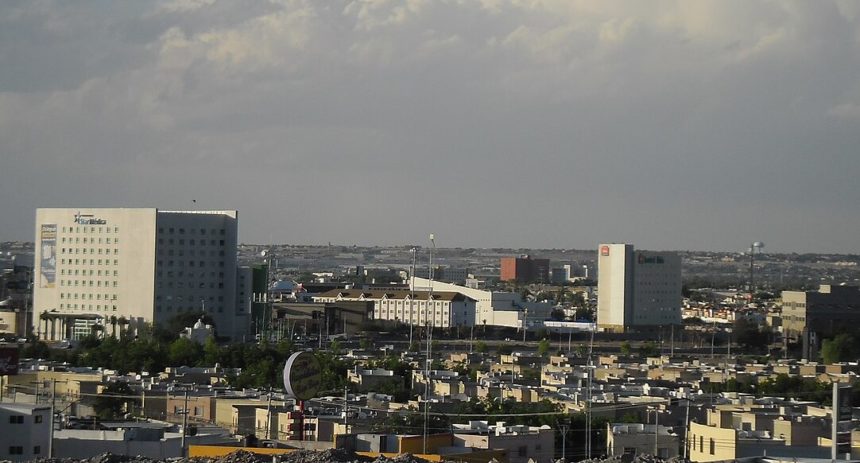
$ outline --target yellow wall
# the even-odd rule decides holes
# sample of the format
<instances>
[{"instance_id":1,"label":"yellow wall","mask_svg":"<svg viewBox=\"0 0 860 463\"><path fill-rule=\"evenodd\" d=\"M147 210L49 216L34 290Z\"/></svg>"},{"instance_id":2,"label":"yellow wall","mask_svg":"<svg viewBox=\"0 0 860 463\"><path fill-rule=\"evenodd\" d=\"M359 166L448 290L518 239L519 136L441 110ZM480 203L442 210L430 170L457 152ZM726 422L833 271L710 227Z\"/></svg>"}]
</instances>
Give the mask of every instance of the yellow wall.
<instances>
[{"instance_id":1,"label":"yellow wall","mask_svg":"<svg viewBox=\"0 0 860 463\"><path fill-rule=\"evenodd\" d=\"M399 449L400 453L405 453L418 454L424 452L424 443L423 436L399 436ZM427 437L427 451L431 452L436 451L441 447L447 447L452 446L453 438L452 434L434 434Z\"/></svg>"},{"instance_id":2,"label":"yellow wall","mask_svg":"<svg viewBox=\"0 0 860 463\"><path fill-rule=\"evenodd\" d=\"M690 460L694 462L708 462L735 459L737 446L736 431L733 429L722 428L695 423L690 423L690 429L689 433L691 446L689 452Z\"/></svg>"}]
</instances>

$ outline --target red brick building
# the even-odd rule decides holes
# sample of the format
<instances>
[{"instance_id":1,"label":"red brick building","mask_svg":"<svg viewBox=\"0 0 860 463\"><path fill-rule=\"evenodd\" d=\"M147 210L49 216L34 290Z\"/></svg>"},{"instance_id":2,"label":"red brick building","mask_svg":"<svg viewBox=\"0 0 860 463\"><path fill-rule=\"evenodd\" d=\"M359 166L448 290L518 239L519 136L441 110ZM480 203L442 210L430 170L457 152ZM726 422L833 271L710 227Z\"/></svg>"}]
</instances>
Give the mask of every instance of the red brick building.
<instances>
[{"instance_id":1,"label":"red brick building","mask_svg":"<svg viewBox=\"0 0 860 463\"><path fill-rule=\"evenodd\" d=\"M550 264L549 259L533 259L528 254L520 257L505 257L501 258L501 262L500 281L515 281L519 283L542 283L549 282L549 272Z\"/></svg>"}]
</instances>

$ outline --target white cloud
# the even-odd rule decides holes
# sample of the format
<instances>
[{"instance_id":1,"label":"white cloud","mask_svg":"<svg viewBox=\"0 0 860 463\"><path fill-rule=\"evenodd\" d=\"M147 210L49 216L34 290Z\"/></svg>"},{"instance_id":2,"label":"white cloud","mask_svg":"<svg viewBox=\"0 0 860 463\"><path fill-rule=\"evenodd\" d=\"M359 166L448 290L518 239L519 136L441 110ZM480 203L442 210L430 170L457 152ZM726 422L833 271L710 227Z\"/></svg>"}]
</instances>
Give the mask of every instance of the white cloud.
<instances>
[{"instance_id":1,"label":"white cloud","mask_svg":"<svg viewBox=\"0 0 860 463\"><path fill-rule=\"evenodd\" d=\"M242 215L264 214L255 195L301 197L313 210L292 241L312 241L321 235L312 222L328 223L325 206L344 201L335 192L350 191L348 200L375 199L380 208L397 211L406 207L396 199L416 188L434 192L426 199L431 210L452 209L451 233L481 238L486 231L464 204L476 205L485 219L510 216L509 204L519 204L518 215L525 222L558 217L548 228L574 227L582 216L590 219L571 243L543 242L558 234L534 232L535 245L589 246L609 227L625 227L624 216L653 210L654 220L693 229L675 218L679 210L701 219L700 209L728 212L741 194L768 198L761 208L779 210L789 201L792 208L841 207L860 201L860 192L839 186L860 172L860 161L844 149L860 141L842 122L858 118L856 77L860 71L859 11L854 2L636 1L609 0L483 1L392 0L327 2L290 0L245 4L204 0L176 1L153 5L96 7L61 3L0 5L0 150L0 198L30 186L20 179L62 165L80 178L60 198L88 202L92 184L121 189L102 196L130 202L142 195L150 205L212 187L212 178L230 185L212 194L251 208ZM29 208L59 201L51 194L57 175L46 175L40 194L27 201L0 200L0 212L30 215ZM406 237L358 227L354 241L408 242ZM737 229L712 246L688 234L686 247L727 247L745 231ZM818 140L813 150L841 166L829 171L810 159L810 140ZM762 181L737 165L759 166L781 181ZM152 190L148 179L128 172L146 172L174 183ZM843 247L854 239L822 227L820 232ZM495 244L530 234L498 228ZM774 224L773 233L802 248L801 239ZM695 206L677 199L683 187L701 196ZM814 189L797 180L812 170L821 178ZM266 180L250 182L264 191L249 192L249 171ZM327 236L336 241L350 235L341 229ZM248 241L265 233L252 227ZM494 244L474 237L471 245ZM765 196L751 190L767 185ZM430 218L413 221L417 230Z\"/></svg>"}]
</instances>

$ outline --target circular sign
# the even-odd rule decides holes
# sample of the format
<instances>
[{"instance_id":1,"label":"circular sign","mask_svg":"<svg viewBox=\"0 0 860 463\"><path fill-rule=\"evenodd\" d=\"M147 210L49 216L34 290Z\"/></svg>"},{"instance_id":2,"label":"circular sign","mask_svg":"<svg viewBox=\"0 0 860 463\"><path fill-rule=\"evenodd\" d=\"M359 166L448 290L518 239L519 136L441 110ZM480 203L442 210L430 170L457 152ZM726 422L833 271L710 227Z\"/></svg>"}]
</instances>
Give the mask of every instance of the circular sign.
<instances>
[{"instance_id":1,"label":"circular sign","mask_svg":"<svg viewBox=\"0 0 860 463\"><path fill-rule=\"evenodd\" d=\"M288 396L300 400L308 400L315 397L319 391L321 376L321 368L317 357L310 352L303 351L292 354L286 362L283 372L284 387Z\"/></svg>"}]
</instances>

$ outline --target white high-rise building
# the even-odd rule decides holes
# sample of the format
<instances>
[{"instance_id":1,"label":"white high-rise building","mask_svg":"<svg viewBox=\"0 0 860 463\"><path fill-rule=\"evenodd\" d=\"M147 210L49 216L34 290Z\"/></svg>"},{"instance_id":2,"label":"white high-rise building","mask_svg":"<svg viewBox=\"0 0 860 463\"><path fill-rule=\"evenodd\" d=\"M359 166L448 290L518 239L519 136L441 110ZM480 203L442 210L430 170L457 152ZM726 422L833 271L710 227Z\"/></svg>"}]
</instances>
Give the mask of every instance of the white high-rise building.
<instances>
[{"instance_id":1,"label":"white high-rise building","mask_svg":"<svg viewBox=\"0 0 860 463\"><path fill-rule=\"evenodd\" d=\"M598 307L597 320L598 328L610 331L620 332L633 328L656 327L681 323L681 258L676 252L635 251L633 246L628 244L601 244L599 248L598 263Z\"/></svg>"},{"instance_id":2,"label":"white high-rise building","mask_svg":"<svg viewBox=\"0 0 860 463\"><path fill-rule=\"evenodd\" d=\"M139 329L145 324L159 324L183 312L204 312L214 319L218 334L235 338L244 334L247 326L247 307L237 303L236 291L237 265L237 211L166 211L150 208L71 209L52 208L36 210L36 244L34 279L34 330L45 340L77 339L89 333L93 324L98 322L109 335L117 319L127 323L123 328Z\"/></svg>"}]
</instances>

